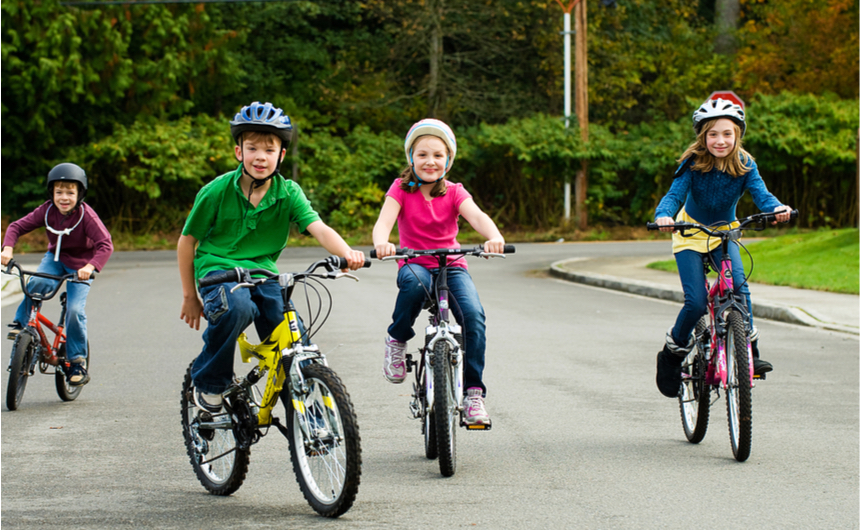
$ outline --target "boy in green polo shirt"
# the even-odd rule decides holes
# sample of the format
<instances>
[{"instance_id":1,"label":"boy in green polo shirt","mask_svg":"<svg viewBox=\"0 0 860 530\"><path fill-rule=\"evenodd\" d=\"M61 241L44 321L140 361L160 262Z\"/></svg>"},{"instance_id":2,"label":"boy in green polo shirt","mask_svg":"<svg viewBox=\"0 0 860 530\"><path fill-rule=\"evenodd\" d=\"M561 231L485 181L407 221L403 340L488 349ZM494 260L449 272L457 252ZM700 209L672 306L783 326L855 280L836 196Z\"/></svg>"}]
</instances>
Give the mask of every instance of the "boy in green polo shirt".
<instances>
[{"instance_id":1,"label":"boy in green polo shirt","mask_svg":"<svg viewBox=\"0 0 860 530\"><path fill-rule=\"evenodd\" d=\"M286 245L291 224L315 237L328 252L346 258L351 270L359 269L365 262L364 252L352 250L336 232L319 219L299 185L280 176L279 167L291 137L292 127L289 117L271 104L255 102L239 111L230 123L232 136L236 142L235 155L241 164L235 171L219 176L199 191L178 243L178 260L183 292L183 299L180 317L191 327L199 330L201 314L209 323L203 334L204 348L194 361L191 371L198 407L215 413L221 409L221 394L232 382L235 345L240 333L253 322L260 337L267 337L283 319L284 307L279 285L271 282L230 292L235 283L225 283L196 290L196 280L214 272L236 268L262 268L277 273L276 262Z\"/></svg>"}]
</instances>

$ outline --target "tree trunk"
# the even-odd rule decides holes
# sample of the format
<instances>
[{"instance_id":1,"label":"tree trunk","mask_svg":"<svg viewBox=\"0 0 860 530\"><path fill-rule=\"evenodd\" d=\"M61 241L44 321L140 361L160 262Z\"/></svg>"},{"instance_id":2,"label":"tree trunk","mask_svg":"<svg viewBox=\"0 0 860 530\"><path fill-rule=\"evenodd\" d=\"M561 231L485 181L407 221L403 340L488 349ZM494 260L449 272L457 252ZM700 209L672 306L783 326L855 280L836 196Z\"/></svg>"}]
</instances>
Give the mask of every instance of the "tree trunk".
<instances>
[{"instance_id":1,"label":"tree trunk","mask_svg":"<svg viewBox=\"0 0 860 530\"><path fill-rule=\"evenodd\" d=\"M428 117L437 118L442 107L442 100L443 96L440 86L440 80L443 55L443 41L442 20L444 8L444 0L433 0L428 2L429 19L431 22L430 45L428 89Z\"/></svg>"},{"instance_id":2,"label":"tree trunk","mask_svg":"<svg viewBox=\"0 0 860 530\"><path fill-rule=\"evenodd\" d=\"M715 24L718 34L715 40L715 44L714 48L716 53L724 55L730 55L734 53L736 44L734 34L738 27L740 9L739 0L715 0Z\"/></svg>"}]
</instances>

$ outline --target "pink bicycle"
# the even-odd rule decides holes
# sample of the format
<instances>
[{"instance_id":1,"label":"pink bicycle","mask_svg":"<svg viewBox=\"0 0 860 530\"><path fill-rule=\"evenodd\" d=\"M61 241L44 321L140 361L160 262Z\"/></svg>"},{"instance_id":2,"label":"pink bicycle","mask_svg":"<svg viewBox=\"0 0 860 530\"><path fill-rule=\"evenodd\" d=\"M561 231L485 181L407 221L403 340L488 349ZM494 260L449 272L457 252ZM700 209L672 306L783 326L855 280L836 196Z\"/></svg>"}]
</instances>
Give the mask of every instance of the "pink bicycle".
<instances>
[{"instance_id":1,"label":"pink bicycle","mask_svg":"<svg viewBox=\"0 0 860 530\"><path fill-rule=\"evenodd\" d=\"M708 312L697 324L694 334L694 346L682 365L682 381L679 396L681 418L686 437L692 444L701 442L707 431L712 390L718 399L721 390L725 392L726 398L729 432L734 458L742 463L750 456L752 432L752 411L751 392L756 380L766 378L754 374L750 336L751 330L749 313L745 299L735 293L728 245L733 241L746 250L739 241L743 229L759 231L777 219L775 213L762 213L740 219L734 228L728 222L708 226L692 223L677 223L667 226L679 231L682 236L687 237L704 231L708 236L720 239L721 259L719 267L708 254L705 258L705 275L711 269L719 273L713 284L705 280L708 291ZM647 229L654 230L662 228L655 223L647 223ZM792 210L790 219L795 219L799 212Z\"/></svg>"}]
</instances>

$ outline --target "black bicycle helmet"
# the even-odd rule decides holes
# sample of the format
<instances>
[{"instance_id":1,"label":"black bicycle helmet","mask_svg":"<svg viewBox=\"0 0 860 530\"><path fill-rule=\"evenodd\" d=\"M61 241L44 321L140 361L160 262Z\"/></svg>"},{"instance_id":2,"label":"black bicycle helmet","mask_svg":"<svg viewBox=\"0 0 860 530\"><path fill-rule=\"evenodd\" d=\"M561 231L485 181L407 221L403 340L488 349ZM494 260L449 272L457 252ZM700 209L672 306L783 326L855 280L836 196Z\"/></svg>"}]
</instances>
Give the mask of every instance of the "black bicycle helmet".
<instances>
[{"instance_id":1,"label":"black bicycle helmet","mask_svg":"<svg viewBox=\"0 0 860 530\"><path fill-rule=\"evenodd\" d=\"M49 171L47 178L47 191L50 199L53 199L53 191L54 183L60 181L69 181L79 183L79 190L78 205L82 202L86 194L88 186L88 181L85 171L80 167L73 163L62 163L57 165Z\"/></svg>"},{"instance_id":2,"label":"black bicycle helmet","mask_svg":"<svg viewBox=\"0 0 860 530\"><path fill-rule=\"evenodd\" d=\"M290 118L279 108L275 107L270 103L261 104L258 102L254 102L242 108L230 123L231 133L238 146L240 134L251 131L275 134L281 139L284 148L290 143L292 132L292 126Z\"/></svg>"},{"instance_id":3,"label":"black bicycle helmet","mask_svg":"<svg viewBox=\"0 0 860 530\"><path fill-rule=\"evenodd\" d=\"M724 118L730 119L740 127L742 139L744 135L746 126L745 121L745 113L741 106L736 104L729 100L721 99L705 101L693 114L693 121L694 129L697 135L700 133L702 127L705 122L713 119Z\"/></svg>"}]
</instances>

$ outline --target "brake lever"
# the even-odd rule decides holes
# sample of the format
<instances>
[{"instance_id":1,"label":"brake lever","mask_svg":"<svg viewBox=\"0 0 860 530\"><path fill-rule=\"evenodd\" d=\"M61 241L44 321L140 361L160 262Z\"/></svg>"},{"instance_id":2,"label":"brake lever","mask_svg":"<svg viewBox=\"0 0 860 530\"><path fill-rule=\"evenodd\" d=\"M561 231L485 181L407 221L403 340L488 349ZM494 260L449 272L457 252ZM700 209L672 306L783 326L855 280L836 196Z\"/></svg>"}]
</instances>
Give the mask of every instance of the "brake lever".
<instances>
[{"instance_id":1,"label":"brake lever","mask_svg":"<svg viewBox=\"0 0 860 530\"><path fill-rule=\"evenodd\" d=\"M505 254L488 252L483 252L483 251L478 255L481 257L488 257L486 258L493 257L498 257L503 259L507 259Z\"/></svg>"},{"instance_id":2,"label":"brake lever","mask_svg":"<svg viewBox=\"0 0 860 530\"><path fill-rule=\"evenodd\" d=\"M356 282L360 281L359 278L354 275L350 273L339 271L334 275L334 279L338 279L344 277L346 277L355 280Z\"/></svg>"}]
</instances>

